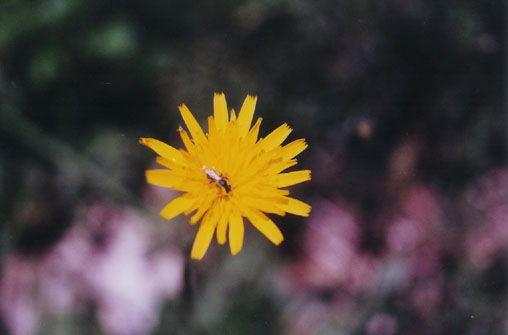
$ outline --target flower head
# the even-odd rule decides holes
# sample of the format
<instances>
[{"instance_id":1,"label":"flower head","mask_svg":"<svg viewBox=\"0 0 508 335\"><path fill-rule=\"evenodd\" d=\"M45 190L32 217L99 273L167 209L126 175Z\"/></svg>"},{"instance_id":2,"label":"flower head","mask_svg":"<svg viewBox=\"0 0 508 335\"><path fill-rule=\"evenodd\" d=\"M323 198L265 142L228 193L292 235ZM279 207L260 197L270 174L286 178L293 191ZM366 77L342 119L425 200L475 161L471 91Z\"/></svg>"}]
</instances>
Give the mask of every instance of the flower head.
<instances>
[{"instance_id":1,"label":"flower head","mask_svg":"<svg viewBox=\"0 0 508 335\"><path fill-rule=\"evenodd\" d=\"M208 117L208 134L204 132L185 104L178 107L188 129L189 133L180 126L178 130L186 149L177 149L153 138L141 138L140 143L149 147L159 155L156 162L168 169L146 170L147 183L171 188L185 193L173 200L162 209L160 214L168 220L182 213L186 215L195 212L190 219L191 225L201 221L191 252L191 258L201 259L207 250L215 232L219 244L224 244L228 234L231 253L235 255L242 249L244 230L243 216L247 219L274 244L279 245L283 239L283 235L274 223L265 213L284 215L290 213L308 217L311 207L301 201L288 197L289 191L285 187L310 180L310 169L283 173L281 172L297 164L295 157L308 146L303 139L296 140L284 146L280 146L292 131L287 124L283 124L264 138L257 138L262 119L258 118L255 124L251 127L257 97L247 95L237 118L233 109L228 116L227 106L224 94L214 94L214 116Z\"/></svg>"}]
</instances>

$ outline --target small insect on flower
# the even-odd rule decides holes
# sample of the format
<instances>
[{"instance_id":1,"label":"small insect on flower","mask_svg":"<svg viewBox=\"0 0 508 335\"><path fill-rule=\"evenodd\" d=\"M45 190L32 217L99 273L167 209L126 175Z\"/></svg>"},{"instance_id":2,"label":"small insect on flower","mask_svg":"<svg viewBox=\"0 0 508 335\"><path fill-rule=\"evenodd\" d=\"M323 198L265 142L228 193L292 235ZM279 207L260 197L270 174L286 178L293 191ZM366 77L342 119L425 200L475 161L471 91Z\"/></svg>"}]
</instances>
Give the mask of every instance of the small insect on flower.
<instances>
[{"instance_id":1,"label":"small insect on flower","mask_svg":"<svg viewBox=\"0 0 508 335\"><path fill-rule=\"evenodd\" d=\"M214 181L224 188L227 194L228 193L232 190L230 186L222 175L218 175L213 169L209 169L204 166L202 168L206 174L208 178L212 181Z\"/></svg>"},{"instance_id":2,"label":"small insect on flower","mask_svg":"<svg viewBox=\"0 0 508 335\"><path fill-rule=\"evenodd\" d=\"M284 215L288 213L307 217L311 209L309 205L290 197L286 187L312 179L309 170L303 170L288 172L283 171L297 164L295 157L308 146L303 138L281 146L292 130L287 124L283 124L264 138L258 138L261 117L252 125L253 117L257 98L249 95L245 100L237 117L233 109L229 114L224 94L214 94L214 115L208 118L208 133L205 133L185 104L178 107L189 132L179 125L177 130L186 149L179 149L152 138L141 138L140 143L149 147L159 155L156 160L164 169L146 170L147 182L159 186L169 187L183 193L174 199L161 210L161 216L168 220L182 213L186 215L194 213L189 220L192 225L200 222L191 252L191 258L201 259L206 252L215 233L219 244L224 244L228 238L231 252L234 256L242 249L244 234L244 217L274 244L279 245L283 240L283 235L275 224L265 213Z\"/></svg>"}]
</instances>

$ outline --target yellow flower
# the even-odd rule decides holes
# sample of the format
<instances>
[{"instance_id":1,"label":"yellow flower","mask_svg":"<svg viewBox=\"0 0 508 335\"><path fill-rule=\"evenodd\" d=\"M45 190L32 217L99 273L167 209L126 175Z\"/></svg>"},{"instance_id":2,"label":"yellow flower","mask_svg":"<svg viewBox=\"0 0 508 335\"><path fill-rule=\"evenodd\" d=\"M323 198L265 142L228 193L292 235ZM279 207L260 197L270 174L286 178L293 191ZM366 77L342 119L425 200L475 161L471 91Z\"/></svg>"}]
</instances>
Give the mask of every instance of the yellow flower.
<instances>
[{"instance_id":1,"label":"yellow flower","mask_svg":"<svg viewBox=\"0 0 508 335\"><path fill-rule=\"evenodd\" d=\"M283 235L273 221L263 213L270 213L284 216L285 212L308 217L311 207L301 201L288 197L289 191L285 187L310 180L310 169L283 173L281 172L297 164L295 157L307 147L304 139L296 140L284 146L280 146L292 131L287 124L283 124L264 138L257 139L262 118L251 127L257 97L247 95L237 119L233 109L228 117L227 105L224 94L216 94L214 96L214 116L208 117L208 134L204 132L185 104L178 107L191 136L180 126L178 130L186 149L177 149L153 138L141 138L140 143L149 147L159 155L156 162L168 169L146 170L147 183L171 188L184 193L167 204L160 212L161 216L168 220L182 213L186 215L196 211L190 219L190 224L195 224L201 220L190 256L195 259L201 259L207 250L215 232L219 244L225 244L228 231L230 250L233 255L237 254L242 248L244 233L243 217L245 217L274 244L279 245L283 240Z\"/></svg>"}]
</instances>

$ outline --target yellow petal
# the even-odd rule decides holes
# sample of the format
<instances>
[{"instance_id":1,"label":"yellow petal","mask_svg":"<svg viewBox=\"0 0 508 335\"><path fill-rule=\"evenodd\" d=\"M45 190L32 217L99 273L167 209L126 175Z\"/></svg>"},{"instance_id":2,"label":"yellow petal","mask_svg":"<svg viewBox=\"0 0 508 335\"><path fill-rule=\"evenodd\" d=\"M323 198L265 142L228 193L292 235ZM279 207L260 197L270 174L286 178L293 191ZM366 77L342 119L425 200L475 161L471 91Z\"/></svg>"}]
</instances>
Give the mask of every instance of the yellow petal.
<instances>
[{"instance_id":1,"label":"yellow petal","mask_svg":"<svg viewBox=\"0 0 508 335\"><path fill-rule=\"evenodd\" d=\"M284 170L297 164L296 159L288 161L284 161L280 158L271 159L271 155L266 153L258 156L255 156L250 165L246 167L241 175L237 177L239 183L245 184L249 184L255 182L259 182L259 176L274 175Z\"/></svg>"},{"instance_id":2,"label":"yellow petal","mask_svg":"<svg viewBox=\"0 0 508 335\"><path fill-rule=\"evenodd\" d=\"M151 184L160 186L173 188L179 186L182 182L181 177L172 171L164 169L155 169L153 170L146 170L145 174L146 176L147 182Z\"/></svg>"},{"instance_id":3,"label":"yellow petal","mask_svg":"<svg viewBox=\"0 0 508 335\"><path fill-rule=\"evenodd\" d=\"M221 216L218 223L217 230L217 240L218 244L223 245L227 241L226 238L226 234L228 226L228 222L227 219L229 219L225 216Z\"/></svg>"},{"instance_id":4,"label":"yellow petal","mask_svg":"<svg viewBox=\"0 0 508 335\"><path fill-rule=\"evenodd\" d=\"M179 133L182 140L188 152L192 154L195 154L196 147L189 137L188 133L184 130L181 130Z\"/></svg>"},{"instance_id":5,"label":"yellow petal","mask_svg":"<svg viewBox=\"0 0 508 335\"><path fill-rule=\"evenodd\" d=\"M285 211L285 212L301 216L308 216L311 210L311 206L301 201L292 198L286 197L284 198L288 201L287 202L286 204L277 204L277 205L280 209Z\"/></svg>"},{"instance_id":6,"label":"yellow petal","mask_svg":"<svg viewBox=\"0 0 508 335\"><path fill-rule=\"evenodd\" d=\"M163 208L160 213L161 216L168 220L171 219L187 210L187 209L191 208L196 201L196 199L186 194L183 195L178 197L174 199Z\"/></svg>"},{"instance_id":7,"label":"yellow petal","mask_svg":"<svg viewBox=\"0 0 508 335\"><path fill-rule=\"evenodd\" d=\"M237 254L237 253L241 251L243 243L244 235L244 226L243 219L237 211L233 211L230 216L229 221L229 240L230 250L233 256Z\"/></svg>"},{"instance_id":8,"label":"yellow petal","mask_svg":"<svg viewBox=\"0 0 508 335\"><path fill-rule=\"evenodd\" d=\"M201 205L197 207L199 208L198 209L197 212L192 216L190 220L190 224L192 225L196 224L207 211L208 209L209 208Z\"/></svg>"},{"instance_id":9,"label":"yellow petal","mask_svg":"<svg viewBox=\"0 0 508 335\"><path fill-rule=\"evenodd\" d=\"M291 159L293 160L285 161L281 160L277 161L272 161L270 165L265 169L265 173L270 174L276 174L281 172L297 164L297 160L295 159Z\"/></svg>"},{"instance_id":10,"label":"yellow petal","mask_svg":"<svg viewBox=\"0 0 508 335\"><path fill-rule=\"evenodd\" d=\"M194 117L186 105L183 104L179 106L179 108L180 112L185 123L191 135L195 142L199 142L203 143L206 139L203 131L199 124Z\"/></svg>"},{"instance_id":11,"label":"yellow petal","mask_svg":"<svg viewBox=\"0 0 508 335\"><path fill-rule=\"evenodd\" d=\"M156 160L157 163L173 171L180 176L178 177L181 178L185 178L194 179L196 174L196 171L202 171L199 169L194 168L190 166L188 165L190 164L184 165L180 165L166 158L162 157L157 157Z\"/></svg>"},{"instance_id":12,"label":"yellow petal","mask_svg":"<svg viewBox=\"0 0 508 335\"><path fill-rule=\"evenodd\" d=\"M281 216L285 216L285 212L275 205L284 197L280 196L272 196L264 198L258 198L254 196L262 194L261 191L259 194L247 195L242 196L243 199L238 201L242 207L249 208L255 208L263 212L268 213L276 214ZM283 200L284 204L287 201ZM263 196L267 196L264 193Z\"/></svg>"},{"instance_id":13,"label":"yellow petal","mask_svg":"<svg viewBox=\"0 0 508 335\"><path fill-rule=\"evenodd\" d=\"M167 144L158 140L151 138L140 138L139 143L144 145L150 148L154 151L159 155L166 158L176 161L181 161L182 159L181 153L178 150Z\"/></svg>"},{"instance_id":14,"label":"yellow petal","mask_svg":"<svg viewBox=\"0 0 508 335\"><path fill-rule=\"evenodd\" d=\"M198 211L192 216L190 220L190 224L194 224L198 222L201 218L205 212L207 212L213 200L210 196L205 194L206 195L202 195L200 201L198 205Z\"/></svg>"},{"instance_id":15,"label":"yellow petal","mask_svg":"<svg viewBox=\"0 0 508 335\"><path fill-rule=\"evenodd\" d=\"M282 234L278 227L273 223L274 222L261 212L256 210L246 210L245 213L247 217L254 227L255 227L273 243L278 246L284 239Z\"/></svg>"},{"instance_id":16,"label":"yellow petal","mask_svg":"<svg viewBox=\"0 0 508 335\"><path fill-rule=\"evenodd\" d=\"M284 123L284 124L280 126L269 134L268 136L261 141L260 142L260 148L265 151L269 151L274 149L278 146L288 137L292 130L288 125Z\"/></svg>"},{"instance_id":17,"label":"yellow petal","mask_svg":"<svg viewBox=\"0 0 508 335\"><path fill-rule=\"evenodd\" d=\"M219 244L224 244L226 241L226 236L231 209L231 202L226 200L225 201L223 197L218 203L218 210L220 214L217 227L217 240Z\"/></svg>"},{"instance_id":18,"label":"yellow petal","mask_svg":"<svg viewBox=\"0 0 508 335\"><path fill-rule=\"evenodd\" d=\"M171 160L164 157L159 156L156 158L156 162L161 165L171 170L180 169L182 167L175 162Z\"/></svg>"},{"instance_id":19,"label":"yellow petal","mask_svg":"<svg viewBox=\"0 0 508 335\"><path fill-rule=\"evenodd\" d=\"M222 137L219 133L219 131L216 127L213 117L210 116L208 119L208 127L209 135L208 133L209 144L205 153L207 157L203 157L203 161L208 161L212 160L214 163L210 165L215 165L218 157L222 157Z\"/></svg>"},{"instance_id":20,"label":"yellow petal","mask_svg":"<svg viewBox=\"0 0 508 335\"><path fill-rule=\"evenodd\" d=\"M250 144L254 144L257 140L259 132L260 125L262 121L262 118L258 118L255 124L250 130L245 140L248 145Z\"/></svg>"},{"instance_id":21,"label":"yellow petal","mask_svg":"<svg viewBox=\"0 0 508 335\"><path fill-rule=\"evenodd\" d=\"M193 244L191 252L191 258L199 260L202 259L208 248L213 237L214 231L215 231L216 223L210 220L210 214L208 213L203 219L200 225Z\"/></svg>"},{"instance_id":22,"label":"yellow petal","mask_svg":"<svg viewBox=\"0 0 508 335\"><path fill-rule=\"evenodd\" d=\"M217 130L221 130L225 129L228 121L228 114L227 105L225 97L226 96L222 93L215 93L214 98L214 119Z\"/></svg>"},{"instance_id":23,"label":"yellow petal","mask_svg":"<svg viewBox=\"0 0 508 335\"><path fill-rule=\"evenodd\" d=\"M250 95L247 95L246 99L245 99L238 116L238 124L240 136L243 137L246 135L251 125L254 112L257 99L258 98Z\"/></svg>"},{"instance_id":24,"label":"yellow petal","mask_svg":"<svg viewBox=\"0 0 508 335\"><path fill-rule=\"evenodd\" d=\"M311 175L310 177L311 171L309 170L302 170L298 171L295 171L287 173L282 173L275 176L275 186L280 188L281 187L286 187L288 186L297 184L311 179Z\"/></svg>"},{"instance_id":25,"label":"yellow petal","mask_svg":"<svg viewBox=\"0 0 508 335\"><path fill-rule=\"evenodd\" d=\"M235 121L236 119L236 117L235 110L233 109L230 110L230 116L231 114L230 118L230 122Z\"/></svg>"},{"instance_id":26,"label":"yellow petal","mask_svg":"<svg viewBox=\"0 0 508 335\"><path fill-rule=\"evenodd\" d=\"M308 145L306 144L305 139L298 139L288 144L283 147L282 148L280 153L284 160L288 160L293 158L306 149Z\"/></svg>"}]
</instances>

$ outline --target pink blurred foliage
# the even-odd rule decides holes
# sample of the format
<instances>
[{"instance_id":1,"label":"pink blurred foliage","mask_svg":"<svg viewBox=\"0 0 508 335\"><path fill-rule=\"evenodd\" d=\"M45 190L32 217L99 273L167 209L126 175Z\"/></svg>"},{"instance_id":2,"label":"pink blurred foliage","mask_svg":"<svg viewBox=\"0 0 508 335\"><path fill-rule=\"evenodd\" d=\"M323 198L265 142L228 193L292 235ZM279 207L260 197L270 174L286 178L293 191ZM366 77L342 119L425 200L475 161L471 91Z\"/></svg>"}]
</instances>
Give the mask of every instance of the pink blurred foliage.
<instances>
[{"instance_id":1,"label":"pink blurred foliage","mask_svg":"<svg viewBox=\"0 0 508 335\"><path fill-rule=\"evenodd\" d=\"M303 302L290 311L286 317L290 321L286 322L285 334L292 335L312 334L323 325L325 321L342 317L348 314L352 304L353 293L367 290L374 283L377 264L372 257L362 254L358 249L360 229L354 212L346 206L333 203L322 199L314 205L312 213L302 235L301 248L299 256L280 270L278 278L278 287L286 296L299 297ZM313 296L322 292L332 292L330 299L317 299Z\"/></svg>"},{"instance_id":2,"label":"pink blurred foliage","mask_svg":"<svg viewBox=\"0 0 508 335\"><path fill-rule=\"evenodd\" d=\"M34 289L33 284L36 277L36 270L30 262L21 257L14 255L5 261L2 283L0 289L0 307L4 323L12 335L28 335L36 333L38 320L40 316L40 312L36 305L38 305L32 293Z\"/></svg>"},{"instance_id":3,"label":"pink blurred foliage","mask_svg":"<svg viewBox=\"0 0 508 335\"><path fill-rule=\"evenodd\" d=\"M328 200L321 199L314 204L313 211L303 232L300 255L294 261L290 261L282 272L280 288L286 293L309 297L313 304L325 305L336 320L342 320L356 330L362 318L347 318L355 309L358 302L367 297L375 301L381 297L396 294L417 313L422 320L430 320L436 315L443 300L444 282L441 272L441 262L449 234L444 223L445 202L442 195L412 178L405 180L410 183L400 183L400 179L394 178L398 183L394 197L389 197L383 200L384 207L366 223L378 226L373 231L380 235L385 244L381 250L374 252L363 246L363 226L352 206L343 201L332 202ZM397 332L397 323L395 318L384 315L370 317L365 329L367 334L393 334ZM302 317L311 323L299 322L286 329L287 334L302 334L316 325L320 318L327 319L324 315L316 316L310 312L306 304L295 311L294 318ZM322 291L327 292L331 298L323 301L319 296Z\"/></svg>"},{"instance_id":4,"label":"pink blurred foliage","mask_svg":"<svg viewBox=\"0 0 508 335\"><path fill-rule=\"evenodd\" d=\"M287 317L285 334L290 335L305 335L318 333L320 327L330 318L331 318L336 311L331 309L329 305L323 303L318 301L305 301L305 308L300 308L291 312Z\"/></svg>"},{"instance_id":5,"label":"pink blurred foliage","mask_svg":"<svg viewBox=\"0 0 508 335\"><path fill-rule=\"evenodd\" d=\"M358 325L367 319L364 328L366 334L396 334L399 326L395 317L382 313L350 318L359 307L362 301L382 301L383 297L396 296L399 302L421 323L409 326L419 333L426 334L430 330L421 326L430 324L439 317L446 303L459 299L458 283L449 280L443 267L451 258L457 265L468 259L479 271L484 271L494 265L508 249L508 169L504 168L488 173L470 184L463 193L453 196L446 196L416 177L415 171L420 150L418 137L412 137L397 148L391 157L385 194L378 194L379 207L374 215L367 217L369 222L363 222L354 207L343 200L317 200L313 205L313 211L302 233L301 249L297 257L288 261L279 278L279 287L284 294L300 297L305 302L295 307L288 319L299 320L288 324L286 334L305 334L332 318L349 329L359 329ZM367 230L376 234L383 247L369 251L362 244Z\"/></svg>"},{"instance_id":6,"label":"pink blurred foliage","mask_svg":"<svg viewBox=\"0 0 508 335\"><path fill-rule=\"evenodd\" d=\"M138 334L149 333L157 323L159 311L164 301L175 297L182 288L184 263L182 255L169 247L158 248L152 245L148 222L134 210L101 203L95 203L80 210L75 221L58 243L46 253L36 256L24 256L13 254L8 256L0 289L2 300L1 311L6 324L12 334L29 335L37 332L39 318L42 313L57 315L78 313L91 304L97 307L97 319L105 334Z\"/></svg>"},{"instance_id":7,"label":"pink blurred foliage","mask_svg":"<svg viewBox=\"0 0 508 335\"><path fill-rule=\"evenodd\" d=\"M368 255L364 254L358 250L359 238L359 228L354 214L344 206L337 205L322 199L314 208L303 236L301 257L284 269L283 278L284 289L290 292L295 291L318 290L343 286L352 292L365 290L371 286L373 281L376 267L376 261Z\"/></svg>"},{"instance_id":8,"label":"pink blurred foliage","mask_svg":"<svg viewBox=\"0 0 508 335\"><path fill-rule=\"evenodd\" d=\"M414 282L409 293L410 304L418 314L420 318L420 320L431 321L436 318L436 314L440 311L438 307L442 304L444 297L444 278L439 274L437 274L425 280L419 280Z\"/></svg>"},{"instance_id":9,"label":"pink blurred foliage","mask_svg":"<svg viewBox=\"0 0 508 335\"><path fill-rule=\"evenodd\" d=\"M443 221L442 212L437 195L426 187L418 184L412 186L399 196L398 212L390 222L387 227L386 232L386 240L388 252L388 257L395 258L402 262L408 274L407 279L418 278L424 279L434 274L438 271L440 250L441 243L440 238L444 230L442 226Z\"/></svg>"},{"instance_id":10,"label":"pink blurred foliage","mask_svg":"<svg viewBox=\"0 0 508 335\"><path fill-rule=\"evenodd\" d=\"M394 335L397 331L397 323L396 319L392 316L388 314L383 313L379 313L372 316L367 322L365 332L368 335Z\"/></svg>"},{"instance_id":11,"label":"pink blurred foliage","mask_svg":"<svg viewBox=\"0 0 508 335\"><path fill-rule=\"evenodd\" d=\"M479 269L484 269L492 265L508 248L508 169L499 169L484 176L472 185L466 192L461 205L461 210L464 226L466 227L465 246L466 253L470 261Z\"/></svg>"},{"instance_id":12,"label":"pink blurred foliage","mask_svg":"<svg viewBox=\"0 0 508 335\"><path fill-rule=\"evenodd\" d=\"M423 139L417 133L412 135L408 135L390 154L388 161L388 167L387 184L388 192L395 193L399 193L399 190L406 188L416 181L417 170L422 150L424 146L423 143Z\"/></svg>"},{"instance_id":13,"label":"pink blurred foliage","mask_svg":"<svg viewBox=\"0 0 508 335\"><path fill-rule=\"evenodd\" d=\"M424 320L430 321L439 311L439 307L444 298L444 283L441 266L442 259L447 249L442 246L446 244L450 232L446 229L443 205L447 204L439 193L420 183L414 182L405 189L401 190L395 205L396 210L393 216L389 218L389 223L386 228L386 253L379 256L384 258L385 264L395 264L398 272L396 284L390 289L401 295L408 305Z\"/></svg>"},{"instance_id":14,"label":"pink blurred foliage","mask_svg":"<svg viewBox=\"0 0 508 335\"><path fill-rule=\"evenodd\" d=\"M285 270L285 276L288 280L289 288L297 290L317 289L341 286L352 292L361 292L372 288L377 274L384 262L394 259L403 266L408 281L414 278L425 278L432 275L437 271L440 248L440 236L442 232L442 212L437 195L424 186L417 184L400 194L396 207L398 211L391 217L381 219L387 220L386 231L386 254L374 254L361 250L360 244L362 236L361 228L354 212L345 205L336 204L321 199L315 206L303 235L301 256Z\"/></svg>"},{"instance_id":15,"label":"pink blurred foliage","mask_svg":"<svg viewBox=\"0 0 508 335\"><path fill-rule=\"evenodd\" d=\"M301 235L301 248L294 259L289 259L280 272L278 287L292 302L297 296L300 303L295 304L286 317L287 321L286 334L294 335L314 333L324 324L334 323L336 329L369 334L396 334L403 328L394 315L385 313L383 304L395 299L399 305L387 305L397 313L403 311L405 317L415 321L405 325L414 334L432 334L432 325L445 314L449 304L463 301L460 278L472 269L462 266L469 260L479 273L493 267L506 253L508 246L508 167L492 171L466 186L465 190L457 194L447 194L440 192L438 187L419 178L419 168L422 154L426 149L422 136L415 134L404 139L389 155L386 174L379 183L382 187L371 190L377 206L375 211L366 215L339 195L334 199L317 199L313 204L313 210ZM320 181L324 185L330 174L336 179L340 161L322 153L328 164L322 164ZM379 306L380 311L372 311L371 305Z\"/></svg>"}]
</instances>

